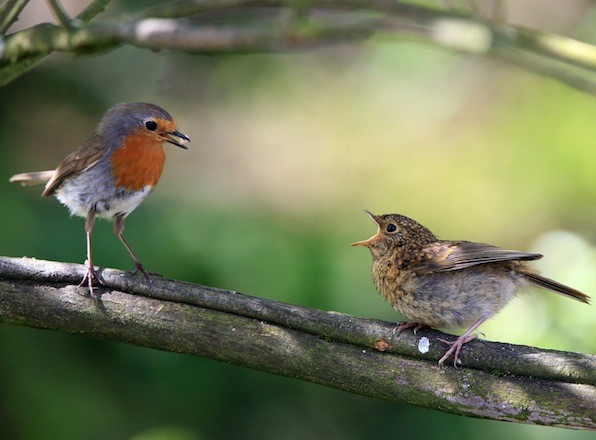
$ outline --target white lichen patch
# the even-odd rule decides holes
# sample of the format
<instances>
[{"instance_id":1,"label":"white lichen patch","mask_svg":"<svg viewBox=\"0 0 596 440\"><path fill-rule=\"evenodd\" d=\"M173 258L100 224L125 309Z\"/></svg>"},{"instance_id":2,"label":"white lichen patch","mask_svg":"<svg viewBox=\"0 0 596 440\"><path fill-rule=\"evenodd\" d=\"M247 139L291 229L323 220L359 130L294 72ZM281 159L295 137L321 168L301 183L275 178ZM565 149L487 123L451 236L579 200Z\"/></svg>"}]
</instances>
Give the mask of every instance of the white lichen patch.
<instances>
[{"instance_id":1,"label":"white lichen patch","mask_svg":"<svg viewBox=\"0 0 596 440\"><path fill-rule=\"evenodd\" d=\"M418 350L423 354L427 353L429 351L430 343L429 339L427 337L423 337L419 340L418 345Z\"/></svg>"}]
</instances>

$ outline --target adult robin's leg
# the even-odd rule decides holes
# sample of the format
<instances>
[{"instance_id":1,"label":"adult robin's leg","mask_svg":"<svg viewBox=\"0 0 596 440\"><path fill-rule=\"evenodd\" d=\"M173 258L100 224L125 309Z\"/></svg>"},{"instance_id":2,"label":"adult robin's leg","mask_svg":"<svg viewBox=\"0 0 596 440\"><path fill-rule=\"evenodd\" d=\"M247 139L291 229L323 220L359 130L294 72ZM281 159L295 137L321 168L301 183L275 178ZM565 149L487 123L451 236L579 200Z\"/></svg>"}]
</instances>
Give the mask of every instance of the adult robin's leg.
<instances>
[{"instance_id":1,"label":"adult robin's leg","mask_svg":"<svg viewBox=\"0 0 596 440\"><path fill-rule=\"evenodd\" d=\"M95 270L93 264L91 239L96 213L95 209L91 209L88 213L86 218L85 225L87 252L87 258L85 263L87 268L86 273L79 285L79 287L87 284L89 290L89 294L93 297L97 297L94 292L93 281L95 280L99 285L104 285L104 283L100 276Z\"/></svg>"},{"instance_id":2,"label":"adult robin's leg","mask_svg":"<svg viewBox=\"0 0 596 440\"><path fill-rule=\"evenodd\" d=\"M149 280L151 280L151 275L160 275L157 273L152 273L147 271L139 260L130 246L127 242L123 235L124 224L125 222L125 217L121 215L117 215L114 219L114 233L120 240L124 246L135 263L135 268L133 274L138 272L142 272L145 277Z\"/></svg>"}]
</instances>

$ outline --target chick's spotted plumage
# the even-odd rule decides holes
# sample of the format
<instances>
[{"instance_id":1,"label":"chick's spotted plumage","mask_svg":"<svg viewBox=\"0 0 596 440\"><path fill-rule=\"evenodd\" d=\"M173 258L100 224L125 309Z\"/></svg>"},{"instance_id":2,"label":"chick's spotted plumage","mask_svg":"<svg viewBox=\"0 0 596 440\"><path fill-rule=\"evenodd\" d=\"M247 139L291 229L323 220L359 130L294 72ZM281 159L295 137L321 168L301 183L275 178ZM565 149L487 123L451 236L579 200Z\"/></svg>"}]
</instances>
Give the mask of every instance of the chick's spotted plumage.
<instances>
[{"instance_id":1,"label":"chick's spotted plumage","mask_svg":"<svg viewBox=\"0 0 596 440\"><path fill-rule=\"evenodd\" d=\"M378 226L378 232L370 239L354 243L353 245L369 247L373 257L372 277L377 290L397 311L416 322L402 325L401 329L411 327L451 327L470 326L468 330L453 343L447 343L452 346L438 363L442 364L455 350L455 363L462 345L478 336L473 332L480 324L500 311L516 294L518 288L531 284L548 289L586 303L590 298L583 293L537 274L525 261L540 259L543 255L509 250L482 243L440 240L429 230L414 220L398 214L376 215L368 213Z\"/></svg>"},{"instance_id":2,"label":"chick's spotted plumage","mask_svg":"<svg viewBox=\"0 0 596 440\"><path fill-rule=\"evenodd\" d=\"M114 231L134 260L136 269L148 274L122 235L125 219L151 192L157 184L162 173L165 161L164 142L186 148L179 140L189 140L187 136L179 132L171 115L159 106L146 103L127 103L115 105L107 111L92 136L80 147L66 157L55 170L18 174L9 180L27 185L46 183L43 196L55 195L61 203L68 207L72 214L86 218L87 246L87 274L83 281L87 281L91 294L93 280L101 281L93 267L90 238L95 217L107 218L114 221Z\"/></svg>"}]
</instances>

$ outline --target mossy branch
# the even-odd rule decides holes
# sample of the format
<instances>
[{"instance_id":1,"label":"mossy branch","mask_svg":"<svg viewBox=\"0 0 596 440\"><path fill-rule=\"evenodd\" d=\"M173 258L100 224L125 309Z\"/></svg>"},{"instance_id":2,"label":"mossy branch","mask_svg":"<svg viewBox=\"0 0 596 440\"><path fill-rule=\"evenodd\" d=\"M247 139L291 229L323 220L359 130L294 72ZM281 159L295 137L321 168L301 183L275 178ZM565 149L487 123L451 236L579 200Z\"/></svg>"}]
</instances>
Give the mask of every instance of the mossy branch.
<instances>
[{"instance_id":1,"label":"mossy branch","mask_svg":"<svg viewBox=\"0 0 596 440\"><path fill-rule=\"evenodd\" d=\"M73 54L100 54L124 44L156 50L168 49L193 53L271 52L283 51L349 41L356 42L375 36L417 39L450 50L475 56L497 59L555 79L583 91L596 94L596 46L573 39L484 19L473 14L465 14L388 0L314 0L291 2L284 0L191 0L175 2L136 13L134 18L90 21L107 6L107 0L96 0L76 18L62 25L41 24L0 39L0 85L5 84L22 74L42 58L54 52L65 52ZM228 24L213 26L208 13L225 11L233 8L237 10ZM249 19L264 8L276 12L265 23ZM289 19L285 11L294 11L300 19ZM246 19L238 19L238 8Z\"/></svg>"},{"instance_id":2,"label":"mossy branch","mask_svg":"<svg viewBox=\"0 0 596 440\"><path fill-rule=\"evenodd\" d=\"M157 278L150 283L143 278L110 269L103 270L102 275L110 287L102 289L100 302L84 296L76 285L83 276L83 266L24 258L0 257L0 324L29 326L75 333L174 352L191 354L316 383L363 395L474 417L579 429L596 429L596 356L481 341L468 343L461 354L462 366L441 368L436 364L446 347L436 339L445 335L432 330L394 334L395 324L358 318L344 314L311 309L205 286ZM428 352L419 349L425 337L430 343Z\"/></svg>"}]
</instances>

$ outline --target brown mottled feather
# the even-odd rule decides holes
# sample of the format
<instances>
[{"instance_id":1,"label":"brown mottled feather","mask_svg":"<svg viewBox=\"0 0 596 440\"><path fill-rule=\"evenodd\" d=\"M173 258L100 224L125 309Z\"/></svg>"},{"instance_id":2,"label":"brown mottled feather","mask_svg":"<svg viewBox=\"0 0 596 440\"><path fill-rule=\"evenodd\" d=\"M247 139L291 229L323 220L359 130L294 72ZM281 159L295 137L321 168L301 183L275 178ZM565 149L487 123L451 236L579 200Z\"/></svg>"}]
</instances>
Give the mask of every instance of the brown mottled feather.
<instances>
[{"instance_id":1,"label":"brown mottled feather","mask_svg":"<svg viewBox=\"0 0 596 440\"><path fill-rule=\"evenodd\" d=\"M522 274L530 283L536 286L550 290L554 292L559 293L577 300L584 303L589 304L591 300L589 296L577 290L553 280L542 276L532 272L523 271Z\"/></svg>"},{"instance_id":2,"label":"brown mottled feather","mask_svg":"<svg viewBox=\"0 0 596 440\"><path fill-rule=\"evenodd\" d=\"M412 269L419 274L426 274L453 271L488 263L511 262L511 268L515 270L532 284L570 297L585 303L589 303L589 297L581 292L550 279L539 275L531 270L528 266L517 263L523 261L536 260L542 258L541 254L523 252L503 249L499 247L487 244L463 241L439 241L428 246L424 250L425 257L424 262Z\"/></svg>"},{"instance_id":3,"label":"brown mottled feather","mask_svg":"<svg viewBox=\"0 0 596 440\"><path fill-rule=\"evenodd\" d=\"M105 140L95 133L85 144L74 151L65 158L56 169L54 175L46 185L45 189L41 196L45 197L52 195L58 188L65 179L93 166L103 157L107 150Z\"/></svg>"},{"instance_id":4,"label":"brown mottled feather","mask_svg":"<svg viewBox=\"0 0 596 440\"><path fill-rule=\"evenodd\" d=\"M523 252L503 249L499 247L483 243L479 243L464 241L440 241L427 246L424 250L426 258L422 263L413 269L418 273L433 273L457 270L477 265L490 263L523 260L536 260L542 258L541 254Z\"/></svg>"}]
</instances>

